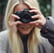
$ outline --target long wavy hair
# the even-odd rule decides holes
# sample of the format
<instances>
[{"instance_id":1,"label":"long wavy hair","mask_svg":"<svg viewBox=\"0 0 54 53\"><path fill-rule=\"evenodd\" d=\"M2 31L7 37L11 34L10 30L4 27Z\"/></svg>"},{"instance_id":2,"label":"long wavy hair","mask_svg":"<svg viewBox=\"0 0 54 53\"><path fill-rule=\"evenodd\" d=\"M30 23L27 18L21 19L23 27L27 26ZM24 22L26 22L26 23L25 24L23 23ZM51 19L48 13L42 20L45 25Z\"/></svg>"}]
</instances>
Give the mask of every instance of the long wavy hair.
<instances>
[{"instance_id":1,"label":"long wavy hair","mask_svg":"<svg viewBox=\"0 0 54 53\"><path fill-rule=\"evenodd\" d=\"M5 14L5 24L8 31L9 29L9 34L8 38L9 36L9 41L11 44L12 48L10 49L12 49L12 53L24 53L24 51L22 41L19 35L19 34L16 33L18 32L12 32L10 29L9 24L8 26L8 21L10 17L10 16L13 12L14 7L22 1L22 2L26 4L30 7L35 7L39 9L40 11L39 6L37 0L8 0L7 6ZM32 32L32 35L28 37L27 45L28 51L28 53L37 53L37 47L39 43L40 32L40 28L39 30L36 26Z\"/></svg>"}]
</instances>

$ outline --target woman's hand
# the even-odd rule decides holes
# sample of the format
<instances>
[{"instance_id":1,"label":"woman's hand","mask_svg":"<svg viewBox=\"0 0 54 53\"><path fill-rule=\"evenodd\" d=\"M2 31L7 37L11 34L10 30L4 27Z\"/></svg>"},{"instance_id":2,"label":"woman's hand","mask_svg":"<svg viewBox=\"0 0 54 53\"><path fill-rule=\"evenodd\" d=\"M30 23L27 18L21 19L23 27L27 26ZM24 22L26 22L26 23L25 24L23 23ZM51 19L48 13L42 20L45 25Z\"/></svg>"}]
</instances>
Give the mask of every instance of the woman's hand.
<instances>
[{"instance_id":1,"label":"woman's hand","mask_svg":"<svg viewBox=\"0 0 54 53\"><path fill-rule=\"evenodd\" d=\"M37 14L31 17L34 19L35 18L39 19L38 20L30 22L30 24L32 24L39 28L43 28L42 27L46 22L46 18L41 14L43 13L39 12L41 11L35 8L30 8L33 9L28 12L33 12Z\"/></svg>"},{"instance_id":2,"label":"woman's hand","mask_svg":"<svg viewBox=\"0 0 54 53\"><path fill-rule=\"evenodd\" d=\"M17 31L17 27L15 27L19 24L21 24L23 23L19 21L15 21L15 19L20 19L20 17L16 16L18 15L12 14L10 16L9 22L8 20L9 27L11 31L15 31L16 32Z\"/></svg>"}]
</instances>

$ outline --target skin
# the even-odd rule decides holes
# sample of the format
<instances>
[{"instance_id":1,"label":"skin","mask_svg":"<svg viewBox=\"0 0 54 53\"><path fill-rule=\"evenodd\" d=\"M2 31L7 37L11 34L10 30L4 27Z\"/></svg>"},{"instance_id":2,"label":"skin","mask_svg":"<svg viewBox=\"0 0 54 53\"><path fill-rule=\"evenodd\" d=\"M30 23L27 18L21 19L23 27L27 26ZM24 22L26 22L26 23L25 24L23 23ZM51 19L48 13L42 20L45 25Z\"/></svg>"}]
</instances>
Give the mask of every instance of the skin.
<instances>
[{"instance_id":1,"label":"skin","mask_svg":"<svg viewBox=\"0 0 54 53\"><path fill-rule=\"evenodd\" d=\"M11 13L10 17L8 24L9 22L9 28L10 26L11 30L16 32L18 30L22 35L26 35L30 33L33 29L35 27L42 28L42 26L46 23L46 19L44 17L38 9L33 7L33 8L30 7L30 8L25 4L19 4L15 6L14 11L14 12L19 11L23 11L26 7L28 9L33 9L28 12L33 12L37 14L31 17L34 18L38 18L38 20L32 22L26 23L26 24L19 21L14 21L15 18L19 19L21 18L16 15L12 14ZM16 26L17 24L17 28Z\"/></svg>"}]
</instances>

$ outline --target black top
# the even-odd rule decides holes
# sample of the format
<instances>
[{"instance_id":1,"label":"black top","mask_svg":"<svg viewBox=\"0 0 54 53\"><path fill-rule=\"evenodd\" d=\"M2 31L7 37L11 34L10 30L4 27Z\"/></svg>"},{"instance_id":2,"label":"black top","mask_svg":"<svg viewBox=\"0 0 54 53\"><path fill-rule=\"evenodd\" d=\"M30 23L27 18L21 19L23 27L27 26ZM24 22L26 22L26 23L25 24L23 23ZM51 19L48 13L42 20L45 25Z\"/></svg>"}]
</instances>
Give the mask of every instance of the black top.
<instances>
[{"instance_id":1,"label":"black top","mask_svg":"<svg viewBox=\"0 0 54 53\"><path fill-rule=\"evenodd\" d=\"M23 35L25 36L21 36L21 38L23 43L24 49L24 53L28 53L27 43L28 37L28 35Z\"/></svg>"}]
</instances>

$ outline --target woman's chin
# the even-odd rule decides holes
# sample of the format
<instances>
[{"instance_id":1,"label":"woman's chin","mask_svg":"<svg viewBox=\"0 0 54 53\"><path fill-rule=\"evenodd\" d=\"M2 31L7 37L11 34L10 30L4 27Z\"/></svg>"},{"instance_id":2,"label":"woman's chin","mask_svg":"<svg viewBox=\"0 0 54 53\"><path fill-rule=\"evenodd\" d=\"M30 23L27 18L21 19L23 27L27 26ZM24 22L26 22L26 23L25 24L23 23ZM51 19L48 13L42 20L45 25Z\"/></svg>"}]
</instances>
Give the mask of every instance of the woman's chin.
<instances>
[{"instance_id":1,"label":"woman's chin","mask_svg":"<svg viewBox=\"0 0 54 53\"><path fill-rule=\"evenodd\" d=\"M21 32L22 35L28 35L30 33L28 32Z\"/></svg>"},{"instance_id":2,"label":"woman's chin","mask_svg":"<svg viewBox=\"0 0 54 53\"><path fill-rule=\"evenodd\" d=\"M30 34L30 31L19 31L17 32L21 35L26 35Z\"/></svg>"}]
</instances>

